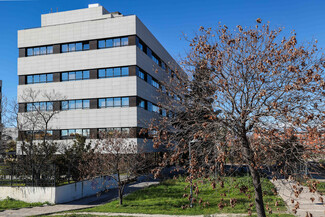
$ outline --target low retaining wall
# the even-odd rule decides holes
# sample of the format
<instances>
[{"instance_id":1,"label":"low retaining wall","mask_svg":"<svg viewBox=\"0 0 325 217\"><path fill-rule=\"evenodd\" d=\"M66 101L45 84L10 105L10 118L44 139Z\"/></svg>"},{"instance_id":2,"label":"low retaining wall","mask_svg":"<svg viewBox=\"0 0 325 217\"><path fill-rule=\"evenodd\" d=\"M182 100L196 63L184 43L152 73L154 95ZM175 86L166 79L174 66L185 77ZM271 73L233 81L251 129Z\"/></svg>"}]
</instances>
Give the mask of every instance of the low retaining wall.
<instances>
[{"instance_id":1,"label":"low retaining wall","mask_svg":"<svg viewBox=\"0 0 325 217\"><path fill-rule=\"evenodd\" d=\"M27 202L46 202L55 203L55 187L15 187L1 186L0 189L0 200L5 199L8 197L18 200L24 201Z\"/></svg>"},{"instance_id":2,"label":"low retaining wall","mask_svg":"<svg viewBox=\"0 0 325 217\"><path fill-rule=\"evenodd\" d=\"M29 202L41 202L60 203L64 203L80 199L86 197L94 195L101 191L117 187L117 184L115 180L109 177L102 177L92 180L88 180L62 186L56 187L18 187L0 186L0 200L4 199L8 197L18 200Z\"/></svg>"}]
</instances>

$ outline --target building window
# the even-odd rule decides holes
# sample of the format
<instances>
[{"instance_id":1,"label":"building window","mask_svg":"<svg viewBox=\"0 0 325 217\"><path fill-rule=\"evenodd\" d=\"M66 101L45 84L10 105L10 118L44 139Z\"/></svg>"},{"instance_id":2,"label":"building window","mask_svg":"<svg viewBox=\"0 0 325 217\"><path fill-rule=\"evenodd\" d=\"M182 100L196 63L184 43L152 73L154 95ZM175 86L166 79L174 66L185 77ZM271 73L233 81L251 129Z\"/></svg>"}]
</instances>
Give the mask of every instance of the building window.
<instances>
[{"instance_id":1,"label":"building window","mask_svg":"<svg viewBox=\"0 0 325 217\"><path fill-rule=\"evenodd\" d=\"M153 56L151 57L154 62L158 65L161 65L159 60L155 55L151 55Z\"/></svg>"},{"instance_id":2,"label":"building window","mask_svg":"<svg viewBox=\"0 0 325 217\"><path fill-rule=\"evenodd\" d=\"M167 112L165 108L164 110L162 107L161 111L161 115L164 117L168 116L167 115Z\"/></svg>"},{"instance_id":3,"label":"building window","mask_svg":"<svg viewBox=\"0 0 325 217\"><path fill-rule=\"evenodd\" d=\"M89 109L90 105L90 100L70 100L66 101L62 101L61 103L61 106L62 110L67 110L84 109Z\"/></svg>"},{"instance_id":4,"label":"building window","mask_svg":"<svg viewBox=\"0 0 325 217\"><path fill-rule=\"evenodd\" d=\"M146 101L142 99L139 99L139 104L137 105L141 108L145 109L146 105Z\"/></svg>"},{"instance_id":5,"label":"building window","mask_svg":"<svg viewBox=\"0 0 325 217\"><path fill-rule=\"evenodd\" d=\"M70 129L66 130L61 130L61 138L64 139L72 139L76 137L78 135L83 136L87 138L91 137L90 136L90 129Z\"/></svg>"},{"instance_id":6,"label":"building window","mask_svg":"<svg viewBox=\"0 0 325 217\"><path fill-rule=\"evenodd\" d=\"M69 72L61 73L61 81L67 81L84 80L88 80L89 78L89 71L77 71L75 72Z\"/></svg>"},{"instance_id":7,"label":"building window","mask_svg":"<svg viewBox=\"0 0 325 217\"><path fill-rule=\"evenodd\" d=\"M125 97L121 98L122 100L122 107L129 107L129 97Z\"/></svg>"},{"instance_id":8,"label":"building window","mask_svg":"<svg viewBox=\"0 0 325 217\"><path fill-rule=\"evenodd\" d=\"M152 77L151 75L147 74L147 82L151 85L157 88L159 88L159 84L157 80Z\"/></svg>"},{"instance_id":9,"label":"building window","mask_svg":"<svg viewBox=\"0 0 325 217\"><path fill-rule=\"evenodd\" d=\"M139 49L143 51L144 51L144 45L137 36L136 38L136 44Z\"/></svg>"},{"instance_id":10,"label":"building window","mask_svg":"<svg viewBox=\"0 0 325 217\"><path fill-rule=\"evenodd\" d=\"M150 48L147 48L147 53L146 53L151 59L152 57L152 52Z\"/></svg>"},{"instance_id":11,"label":"building window","mask_svg":"<svg viewBox=\"0 0 325 217\"><path fill-rule=\"evenodd\" d=\"M165 93L167 92L166 87L164 85L160 85L162 92Z\"/></svg>"},{"instance_id":12,"label":"building window","mask_svg":"<svg viewBox=\"0 0 325 217\"><path fill-rule=\"evenodd\" d=\"M128 44L128 37L125 37L121 38L121 46L127 46Z\"/></svg>"},{"instance_id":13,"label":"building window","mask_svg":"<svg viewBox=\"0 0 325 217\"><path fill-rule=\"evenodd\" d=\"M162 69L166 70L167 68L166 64L163 62L161 62L161 65Z\"/></svg>"},{"instance_id":14,"label":"building window","mask_svg":"<svg viewBox=\"0 0 325 217\"><path fill-rule=\"evenodd\" d=\"M149 111L153 111L153 104L151 102L147 102L147 110Z\"/></svg>"},{"instance_id":15,"label":"building window","mask_svg":"<svg viewBox=\"0 0 325 217\"><path fill-rule=\"evenodd\" d=\"M114 98L114 107L121 107L122 106L121 102L121 98L117 97L119 98Z\"/></svg>"},{"instance_id":16,"label":"building window","mask_svg":"<svg viewBox=\"0 0 325 217\"><path fill-rule=\"evenodd\" d=\"M53 82L53 74L43 74L39 75L28 75L27 78L27 84L44 83L49 83Z\"/></svg>"},{"instance_id":17,"label":"building window","mask_svg":"<svg viewBox=\"0 0 325 217\"><path fill-rule=\"evenodd\" d=\"M144 80L145 80L145 74L142 70L137 67L136 68L136 75L140 78Z\"/></svg>"},{"instance_id":18,"label":"building window","mask_svg":"<svg viewBox=\"0 0 325 217\"><path fill-rule=\"evenodd\" d=\"M158 106L150 102L147 102L147 110L153 112L160 113L160 110Z\"/></svg>"},{"instance_id":19,"label":"building window","mask_svg":"<svg viewBox=\"0 0 325 217\"><path fill-rule=\"evenodd\" d=\"M157 88L159 88L159 83L154 79L152 79L152 84L151 82L152 86L153 86Z\"/></svg>"},{"instance_id":20,"label":"building window","mask_svg":"<svg viewBox=\"0 0 325 217\"><path fill-rule=\"evenodd\" d=\"M100 108L117 107L129 107L129 97L116 97L114 98L107 98L99 99L98 102L98 107Z\"/></svg>"},{"instance_id":21,"label":"building window","mask_svg":"<svg viewBox=\"0 0 325 217\"><path fill-rule=\"evenodd\" d=\"M79 51L89 50L89 42L77 42L79 43L74 43L62 44L61 47L61 52L63 53Z\"/></svg>"},{"instance_id":22,"label":"building window","mask_svg":"<svg viewBox=\"0 0 325 217\"><path fill-rule=\"evenodd\" d=\"M98 78L102 78L117 77L122 77L129 76L129 68L127 67L116 67L118 68L114 68L100 69L98 71Z\"/></svg>"},{"instance_id":23,"label":"building window","mask_svg":"<svg viewBox=\"0 0 325 217\"><path fill-rule=\"evenodd\" d=\"M40 46L42 47L27 48L27 56L34 56L43 55L52 54L53 52L53 46Z\"/></svg>"},{"instance_id":24,"label":"building window","mask_svg":"<svg viewBox=\"0 0 325 217\"><path fill-rule=\"evenodd\" d=\"M160 113L160 110L158 106L153 104L152 107L152 111L158 113Z\"/></svg>"},{"instance_id":25,"label":"building window","mask_svg":"<svg viewBox=\"0 0 325 217\"><path fill-rule=\"evenodd\" d=\"M121 38L116 38L112 39L100 40L98 42L98 48L100 49L105 48L118 47L123 46L127 46L128 44L128 37L123 37Z\"/></svg>"},{"instance_id":26,"label":"building window","mask_svg":"<svg viewBox=\"0 0 325 217\"><path fill-rule=\"evenodd\" d=\"M42 111L53 111L53 102L35 102L33 103L27 103L26 110L27 112Z\"/></svg>"}]
</instances>

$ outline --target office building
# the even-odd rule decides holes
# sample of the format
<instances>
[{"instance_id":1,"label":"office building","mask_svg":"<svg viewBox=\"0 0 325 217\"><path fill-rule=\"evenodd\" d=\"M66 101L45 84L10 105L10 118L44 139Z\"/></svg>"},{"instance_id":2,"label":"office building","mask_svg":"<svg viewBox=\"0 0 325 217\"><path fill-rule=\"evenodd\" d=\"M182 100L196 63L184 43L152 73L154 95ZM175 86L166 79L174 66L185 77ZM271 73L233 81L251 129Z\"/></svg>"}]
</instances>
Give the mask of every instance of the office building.
<instances>
[{"instance_id":1,"label":"office building","mask_svg":"<svg viewBox=\"0 0 325 217\"><path fill-rule=\"evenodd\" d=\"M50 123L50 135L54 140L71 141L77 133L85 136L90 139L97 139L100 132L118 130L124 133L140 147L145 146L143 141L147 135L140 135L139 132L142 128L146 128L151 119L157 115L166 116L167 110L158 107L158 101L159 89L164 89L160 82L167 79L177 65L175 61L136 15L124 15L118 12L109 12L98 4L91 4L88 8L84 9L45 14L41 18L41 27L22 30L18 31L18 46L19 50L18 67L19 84L18 91L19 113L27 114L35 109L60 111ZM61 100L57 99L50 101L41 94L33 101L26 100L25 92L31 90L50 93L54 90L63 96ZM27 126L20 130L20 135L27 135L31 130Z\"/></svg>"}]
</instances>

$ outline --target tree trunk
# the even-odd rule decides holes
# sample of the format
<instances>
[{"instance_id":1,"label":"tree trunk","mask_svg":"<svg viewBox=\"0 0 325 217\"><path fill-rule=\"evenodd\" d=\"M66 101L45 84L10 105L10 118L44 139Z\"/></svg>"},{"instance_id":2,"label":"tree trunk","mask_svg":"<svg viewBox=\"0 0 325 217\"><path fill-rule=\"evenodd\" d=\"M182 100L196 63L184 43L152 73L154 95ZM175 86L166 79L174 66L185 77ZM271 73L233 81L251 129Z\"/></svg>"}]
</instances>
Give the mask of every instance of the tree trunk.
<instances>
[{"instance_id":1,"label":"tree trunk","mask_svg":"<svg viewBox=\"0 0 325 217\"><path fill-rule=\"evenodd\" d=\"M252 151L249 145L249 142L246 136L246 134L244 134L243 139L243 150L244 156L246 160L252 177L255 195L255 203L257 215L259 217L266 217L264 206L263 197L263 193L260 179L260 175L258 171L255 167L255 161L253 156Z\"/></svg>"},{"instance_id":2,"label":"tree trunk","mask_svg":"<svg viewBox=\"0 0 325 217\"><path fill-rule=\"evenodd\" d=\"M122 187L119 183L118 191L119 197L119 205L123 205L123 196Z\"/></svg>"},{"instance_id":3,"label":"tree trunk","mask_svg":"<svg viewBox=\"0 0 325 217\"><path fill-rule=\"evenodd\" d=\"M259 172L255 169L253 167L249 166L250 173L252 177L254 189L255 195L255 202L257 214L258 217L266 217L264 206L263 197L262 187L261 185L260 176Z\"/></svg>"}]
</instances>

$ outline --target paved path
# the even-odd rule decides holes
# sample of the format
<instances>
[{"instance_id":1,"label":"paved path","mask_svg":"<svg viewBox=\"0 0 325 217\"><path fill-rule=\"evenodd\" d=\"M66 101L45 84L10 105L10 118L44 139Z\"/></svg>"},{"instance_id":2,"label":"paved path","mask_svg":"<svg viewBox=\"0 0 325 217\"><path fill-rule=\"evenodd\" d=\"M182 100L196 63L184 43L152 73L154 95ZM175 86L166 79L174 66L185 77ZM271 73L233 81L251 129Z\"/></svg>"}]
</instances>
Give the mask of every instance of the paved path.
<instances>
[{"instance_id":1,"label":"paved path","mask_svg":"<svg viewBox=\"0 0 325 217\"><path fill-rule=\"evenodd\" d=\"M318 199L322 196L318 193L311 193L309 192L309 188L301 186L297 187L299 188L303 187L303 191L302 192L298 197L299 198L296 197L293 190L293 186L295 185L295 181L289 181L281 179L281 180L272 181L272 182L275 186L276 187L279 194L286 203L288 206L290 211L295 208L295 204L296 206L298 201L299 207L297 211L296 215L300 217L307 217L306 213L311 213L313 217L325 217L325 196L323 196L324 200L324 201L323 205ZM310 198L315 198L314 202L312 202ZM291 202L292 198L294 201L294 203Z\"/></svg>"},{"instance_id":2,"label":"paved path","mask_svg":"<svg viewBox=\"0 0 325 217\"><path fill-rule=\"evenodd\" d=\"M37 207L29 208L24 208L16 210L6 210L0 213L0 217L16 217L27 216L44 215L49 214L66 211L81 209L88 208L100 205L108 202L118 197L118 193L117 189L113 189L103 194L98 197L97 196L93 196L74 201L69 203L50 206ZM132 192L151 185L159 184L159 181L154 181L150 182L142 182L128 185L125 189L124 194L128 194Z\"/></svg>"},{"instance_id":3,"label":"paved path","mask_svg":"<svg viewBox=\"0 0 325 217\"><path fill-rule=\"evenodd\" d=\"M204 215L172 215L154 214L139 214L121 213L108 213L90 212L79 212L75 213L66 213L69 214L81 214L85 215L89 214L91 215L110 216L117 216L134 217L204 217ZM240 217L249 216L246 214L233 214L229 213L231 214L219 214L209 215L212 217ZM50 216L55 216L60 214L54 214Z\"/></svg>"}]
</instances>

